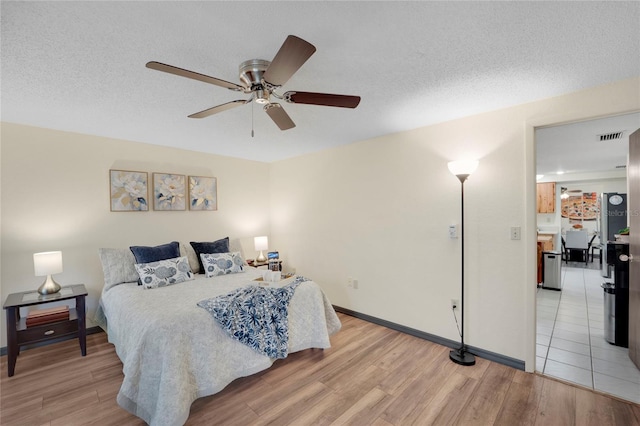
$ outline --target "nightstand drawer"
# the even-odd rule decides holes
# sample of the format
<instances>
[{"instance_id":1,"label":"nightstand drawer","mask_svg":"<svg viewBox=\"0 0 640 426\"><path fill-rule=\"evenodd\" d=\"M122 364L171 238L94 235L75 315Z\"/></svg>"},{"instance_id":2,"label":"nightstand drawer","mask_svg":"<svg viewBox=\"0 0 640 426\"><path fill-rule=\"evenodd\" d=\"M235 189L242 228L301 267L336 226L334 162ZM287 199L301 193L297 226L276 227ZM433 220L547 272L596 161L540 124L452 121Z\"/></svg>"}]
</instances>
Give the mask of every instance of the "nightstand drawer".
<instances>
[{"instance_id":1,"label":"nightstand drawer","mask_svg":"<svg viewBox=\"0 0 640 426\"><path fill-rule=\"evenodd\" d=\"M78 332L78 319L73 319L26 328L17 332L18 344L33 343L37 342L41 340L46 340L69 334Z\"/></svg>"}]
</instances>

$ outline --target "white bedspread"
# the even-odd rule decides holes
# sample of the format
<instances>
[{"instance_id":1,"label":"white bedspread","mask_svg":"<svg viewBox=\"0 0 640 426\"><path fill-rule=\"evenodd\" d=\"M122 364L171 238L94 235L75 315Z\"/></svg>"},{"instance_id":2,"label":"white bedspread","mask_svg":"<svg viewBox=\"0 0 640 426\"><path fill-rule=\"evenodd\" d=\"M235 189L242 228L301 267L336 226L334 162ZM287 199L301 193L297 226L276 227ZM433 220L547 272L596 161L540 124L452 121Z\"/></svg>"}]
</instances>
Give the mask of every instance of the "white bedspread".
<instances>
[{"instance_id":1,"label":"white bedspread","mask_svg":"<svg viewBox=\"0 0 640 426\"><path fill-rule=\"evenodd\" d=\"M200 275L194 280L166 287L145 290L134 283L122 284L103 292L100 301L108 322L108 336L123 364L124 380L117 398L119 405L152 425L180 425L186 422L192 402L197 398L217 393L236 378L247 376L268 368L274 361L229 337L205 310L196 305L198 301L228 292L239 287L258 284L253 279L261 275L260 271L248 267L246 272L209 278ZM318 285L312 281L306 281L297 288L289 306L289 353L309 348L330 348L329 336L340 329L341 324L333 308ZM291 281L286 280L275 284L281 286Z\"/></svg>"}]
</instances>

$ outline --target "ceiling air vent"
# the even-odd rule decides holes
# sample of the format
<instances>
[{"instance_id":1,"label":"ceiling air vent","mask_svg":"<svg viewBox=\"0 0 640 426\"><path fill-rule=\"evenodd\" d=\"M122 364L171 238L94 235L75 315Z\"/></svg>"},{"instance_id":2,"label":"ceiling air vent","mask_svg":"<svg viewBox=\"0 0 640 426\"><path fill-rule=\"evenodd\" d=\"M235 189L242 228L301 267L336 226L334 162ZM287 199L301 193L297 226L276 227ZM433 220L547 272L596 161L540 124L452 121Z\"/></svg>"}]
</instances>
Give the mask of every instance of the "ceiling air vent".
<instances>
[{"instance_id":1,"label":"ceiling air vent","mask_svg":"<svg viewBox=\"0 0 640 426\"><path fill-rule=\"evenodd\" d=\"M618 165L614 167L617 169L626 169L627 166L625 165Z\"/></svg>"},{"instance_id":2,"label":"ceiling air vent","mask_svg":"<svg viewBox=\"0 0 640 426\"><path fill-rule=\"evenodd\" d=\"M599 141L604 141L617 140L622 138L624 131L620 131L616 132L613 132L605 134L598 135L599 139Z\"/></svg>"}]
</instances>

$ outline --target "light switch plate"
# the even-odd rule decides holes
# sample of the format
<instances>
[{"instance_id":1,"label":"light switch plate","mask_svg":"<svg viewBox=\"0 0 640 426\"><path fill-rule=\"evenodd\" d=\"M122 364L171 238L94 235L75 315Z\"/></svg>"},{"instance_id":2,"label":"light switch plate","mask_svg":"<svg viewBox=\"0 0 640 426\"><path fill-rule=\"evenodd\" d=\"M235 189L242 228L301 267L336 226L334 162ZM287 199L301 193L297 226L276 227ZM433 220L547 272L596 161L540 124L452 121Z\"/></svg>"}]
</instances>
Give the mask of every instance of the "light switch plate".
<instances>
[{"instance_id":1,"label":"light switch plate","mask_svg":"<svg viewBox=\"0 0 640 426\"><path fill-rule=\"evenodd\" d=\"M520 240L521 238L521 229L519 226L515 226L510 228L510 239L513 240Z\"/></svg>"}]
</instances>

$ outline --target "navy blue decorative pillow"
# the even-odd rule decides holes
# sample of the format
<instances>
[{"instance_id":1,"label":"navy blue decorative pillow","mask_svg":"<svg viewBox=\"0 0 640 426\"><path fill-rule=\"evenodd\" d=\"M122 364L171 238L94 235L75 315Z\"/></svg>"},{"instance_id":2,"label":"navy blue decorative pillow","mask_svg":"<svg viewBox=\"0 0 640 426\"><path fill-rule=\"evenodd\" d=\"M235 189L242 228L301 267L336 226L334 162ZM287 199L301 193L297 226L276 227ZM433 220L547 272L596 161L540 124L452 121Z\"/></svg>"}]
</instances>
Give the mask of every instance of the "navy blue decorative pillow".
<instances>
[{"instance_id":1,"label":"navy blue decorative pillow","mask_svg":"<svg viewBox=\"0 0 640 426\"><path fill-rule=\"evenodd\" d=\"M161 260L177 258L181 256L180 253L179 242L175 241L170 243L153 247L143 246L131 246L130 248L136 260L136 264L143 264L160 261Z\"/></svg>"},{"instance_id":2,"label":"navy blue decorative pillow","mask_svg":"<svg viewBox=\"0 0 640 426\"><path fill-rule=\"evenodd\" d=\"M143 264L180 257L180 253L179 242L175 241L170 243L153 247L145 246L131 246L130 249L134 256L137 264ZM142 281L138 278L138 285L142 285Z\"/></svg>"},{"instance_id":3,"label":"navy blue decorative pillow","mask_svg":"<svg viewBox=\"0 0 640 426\"><path fill-rule=\"evenodd\" d=\"M205 269L202 262L201 254L228 253L229 251L229 236L212 242L190 242L197 256L200 268L199 271L204 273Z\"/></svg>"}]
</instances>

